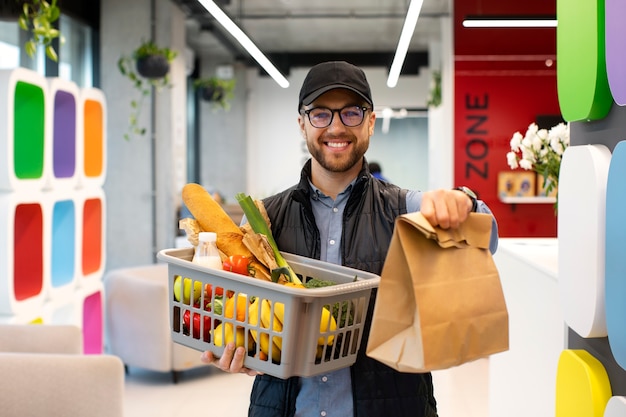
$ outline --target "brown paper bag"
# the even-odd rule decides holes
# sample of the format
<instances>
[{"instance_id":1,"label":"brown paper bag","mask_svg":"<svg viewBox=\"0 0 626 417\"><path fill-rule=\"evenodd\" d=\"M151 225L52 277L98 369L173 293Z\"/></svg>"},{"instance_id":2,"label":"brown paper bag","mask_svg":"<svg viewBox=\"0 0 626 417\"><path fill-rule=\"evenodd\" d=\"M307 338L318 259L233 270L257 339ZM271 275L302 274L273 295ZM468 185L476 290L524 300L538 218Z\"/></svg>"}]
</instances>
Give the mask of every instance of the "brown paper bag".
<instances>
[{"instance_id":1,"label":"brown paper bag","mask_svg":"<svg viewBox=\"0 0 626 417\"><path fill-rule=\"evenodd\" d=\"M388 255L382 272L367 349L367 355L399 371L406 372L424 372L452 367L508 349L508 314L498 272L489 250L492 217L488 214L471 213L470 218L454 231L431 226L420 212L398 216Z\"/></svg>"}]
</instances>

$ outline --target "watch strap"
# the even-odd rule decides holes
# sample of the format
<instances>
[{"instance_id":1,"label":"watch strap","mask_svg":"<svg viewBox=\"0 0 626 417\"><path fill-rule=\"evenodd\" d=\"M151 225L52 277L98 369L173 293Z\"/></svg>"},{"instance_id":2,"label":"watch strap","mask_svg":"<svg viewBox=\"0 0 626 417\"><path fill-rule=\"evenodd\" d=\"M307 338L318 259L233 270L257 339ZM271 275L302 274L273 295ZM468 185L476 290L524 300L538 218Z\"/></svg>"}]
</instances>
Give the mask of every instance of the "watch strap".
<instances>
[{"instance_id":1,"label":"watch strap","mask_svg":"<svg viewBox=\"0 0 626 417\"><path fill-rule=\"evenodd\" d=\"M455 187L454 190L458 190L463 192L464 193L471 199L472 203L472 207L471 212L476 212L477 208L477 197L475 193L472 190L465 186L461 186L459 187Z\"/></svg>"}]
</instances>

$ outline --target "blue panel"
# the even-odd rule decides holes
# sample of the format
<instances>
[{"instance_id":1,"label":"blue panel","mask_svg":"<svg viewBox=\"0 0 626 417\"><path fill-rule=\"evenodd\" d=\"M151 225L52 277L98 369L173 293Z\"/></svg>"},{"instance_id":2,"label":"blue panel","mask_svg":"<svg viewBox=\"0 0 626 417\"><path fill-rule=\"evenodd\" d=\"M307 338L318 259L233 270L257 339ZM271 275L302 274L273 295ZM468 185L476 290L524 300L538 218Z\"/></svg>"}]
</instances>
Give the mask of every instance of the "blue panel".
<instances>
[{"instance_id":1,"label":"blue panel","mask_svg":"<svg viewBox=\"0 0 626 417\"><path fill-rule=\"evenodd\" d=\"M52 287L60 287L68 284L72 282L75 272L75 241L76 221L75 206L72 200L57 201L54 205L52 223L51 267L51 279Z\"/></svg>"},{"instance_id":2,"label":"blue panel","mask_svg":"<svg viewBox=\"0 0 626 417\"><path fill-rule=\"evenodd\" d=\"M611 350L617 362L622 368L626 369L626 142L622 141L617 144L612 155L607 184L606 203L606 257L605 280L606 302L606 314L608 337Z\"/></svg>"}]
</instances>

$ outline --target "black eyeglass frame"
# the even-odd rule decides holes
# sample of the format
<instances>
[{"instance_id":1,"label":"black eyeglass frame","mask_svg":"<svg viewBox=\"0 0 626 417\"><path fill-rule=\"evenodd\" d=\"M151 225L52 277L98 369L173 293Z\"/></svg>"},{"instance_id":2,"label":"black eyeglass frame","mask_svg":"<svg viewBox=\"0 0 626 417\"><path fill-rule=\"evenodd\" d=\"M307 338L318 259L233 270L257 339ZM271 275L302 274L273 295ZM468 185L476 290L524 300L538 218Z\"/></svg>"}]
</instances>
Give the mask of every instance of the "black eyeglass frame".
<instances>
[{"instance_id":1,"label":"black eyeglass frame","mask_svg":"<svg viewBox=\"0 0 626 417\"><path fill-rule=\"evenodd\" d=\"M338 113L341 121L346 127L357 127L361 125L365 119L366 112L373 109L371 107L356 105L349 105L339 109L333 109L326 107L320 106L309 109L302 109L300 114L306 114L310 123L313 127L322 129L327 127L331 125L334 119L335 113ZM312 121L310 114L313 110L323 109L331 112L331 116L327 125L323 126L315 126ZM354 125L348 125L343 119L342 115L342 111L349 108L357 108L361 110L362 114L361 121Z\"/></svg>"}]
</instances>

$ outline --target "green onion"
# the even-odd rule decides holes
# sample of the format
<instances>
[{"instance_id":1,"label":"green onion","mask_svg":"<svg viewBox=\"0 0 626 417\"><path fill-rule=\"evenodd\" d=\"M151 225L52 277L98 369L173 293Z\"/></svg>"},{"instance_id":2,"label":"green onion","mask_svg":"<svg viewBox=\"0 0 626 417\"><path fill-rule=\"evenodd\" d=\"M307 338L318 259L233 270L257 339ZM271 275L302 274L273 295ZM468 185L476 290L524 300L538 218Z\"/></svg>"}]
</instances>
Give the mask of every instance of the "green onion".
<instances>
[{"instance_id":1,"label":"green onion","mask_svg":"<svg viewBox=\"0 0 626 417\"><path fill-rule=\"evenodd\" d=\"M242 209L250 226L254 232L266 236L267 239L273 251L278 268L272 271L272 281L277 282L281 274L286 276L287 281L298 284L303 284L279 251L270 229L251 197L247 196L243 193L238 193L235 197Z\"/></svg>"}]
</instances>

